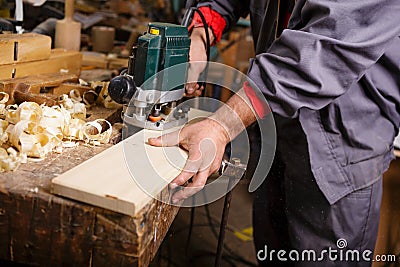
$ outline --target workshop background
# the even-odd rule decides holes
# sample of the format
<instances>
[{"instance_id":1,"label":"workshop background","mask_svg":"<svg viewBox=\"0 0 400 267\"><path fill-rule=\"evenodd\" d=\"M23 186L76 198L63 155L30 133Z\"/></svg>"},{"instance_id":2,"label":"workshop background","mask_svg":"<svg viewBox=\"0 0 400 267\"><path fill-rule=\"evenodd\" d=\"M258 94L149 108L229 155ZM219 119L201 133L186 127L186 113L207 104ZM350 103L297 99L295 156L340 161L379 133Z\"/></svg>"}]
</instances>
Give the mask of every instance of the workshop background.
<instances>
[{"instance_id":1,"label":"workshop background","mask_svg":"<svg viewBox=\"0 0 400 267\"><path fill-rule=\"evenodd\" d=\"M95 0L0 0L0 93L0 123L0 161L0 266L194 266L214 266L217 255L218 240L224 207L224 198L208 205L199 207L174 209L153 201L134 217L128 215L56 195L52 186L52 179L95 155L99 154L121 141L122 122L120 117L122 106L110 100L105 94L109 81L128 66L128 59L138 37L146 31L149 22L166 22L180 24L184 13L184 0L113 0L109 1ZM60 103L59 95L67 95L61 100L72 105L71 118L86 122L106 119L113 126L111 131L99 121L97 127L99 140L86 140L72 128L63 143L69 143L61 148L58 144L46 149L44 145L34 151L29 149L23 156L21 142L3 139L11 133L7 127L14 122L5 114L12 114L6 106L14 104L22 106L25 101L51 105ZM227 219L220 266L257 266L255 250L252 241L252 195L247 190L250 175L246 175L234 189ZM384 189L378 238L375 254L400 254L400 159L396 158L384 178ZM254 55L249 19L241 19L211 52L211 60L225 64L245 73L248 67L248 59ZM228 89L209 84L205 95L225 102L231 94ZM225 84L236 85L241 83L240 77L222 72L207 73ZM374 267L400 266L400 262L394 263L383 263L373 262ZM162 210L161 218L157 216L157 210ZM149 224L142 229L143 224Z\"/></svg>"}]
</instances>

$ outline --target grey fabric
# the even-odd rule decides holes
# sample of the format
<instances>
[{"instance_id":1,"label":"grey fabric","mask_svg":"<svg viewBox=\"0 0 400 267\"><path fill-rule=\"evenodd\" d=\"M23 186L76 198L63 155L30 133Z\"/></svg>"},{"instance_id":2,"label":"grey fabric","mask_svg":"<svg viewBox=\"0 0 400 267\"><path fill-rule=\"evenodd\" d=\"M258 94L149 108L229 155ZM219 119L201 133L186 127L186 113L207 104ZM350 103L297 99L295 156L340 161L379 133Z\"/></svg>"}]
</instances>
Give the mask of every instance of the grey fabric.
<instances>
[{"instance_id":1,"label":"grey fabric","mask_svg":"<svg viewBox=\"0 0 400 267\"><path fill-rule=\"evenodd\" d=\"M380 175L388 168L390 161L393 157L392 144L400 125L400 16L400 0L375 1L371 0L317 0L298 0L289 23L289 29L284 30L280 37L270 45L274 30L274 20L270 19L276 9L277 0L251 1L247 2L222 0L202 1L201 5L207 5L219 12L228 22L229 27L243 14L250 12L257 55L251 62L248 76L262 91L267 99L273 112L282 116L299 120L307 138L311 168L317 183L328 201L333 204L346 195L375 183Z\"/></svg>"},{"instance_id":2,"label":"grey fabric","mask_svg":"<svg viewBox=\"0 0 400 267\"><path fill-rule=\"evenodd\" d=\"M257 252L266 250L269 256L272 250L276 250L272 255L259 262L261 266L354 266L370 266L372 262L363 260L362 253L367 250L374 251L379 221L379 214L382 192L382 178L371 185L355 191L342 198L334 204L330 204L320 190L310 169L310 160L307 155L307 140L298 121L284 118L277 116L276 121L278 128L278 152L275 158L272 169L263 185L256 193L254 203L253 215L254 238ZM301 253L305 250L313 250L316 256L315 260L307 255L297 261L290 261L289 253L293 250ZM276 253L280 250L286 250L285 258L289 261L278 260ZM347 243L346 247L339 249L336 242L343 238ZM350 254L346 254L349 250L359 254L358 261L355 255L353 259ZM326 254L321 251L330 249L334 250L330 257ZM265 256L262 251L261 258ZM339 257L342 250L342 258ZM368 257L372 260L372 254ZM336 261L330 260L336 257Z\"/></svg>"}]
</instances>

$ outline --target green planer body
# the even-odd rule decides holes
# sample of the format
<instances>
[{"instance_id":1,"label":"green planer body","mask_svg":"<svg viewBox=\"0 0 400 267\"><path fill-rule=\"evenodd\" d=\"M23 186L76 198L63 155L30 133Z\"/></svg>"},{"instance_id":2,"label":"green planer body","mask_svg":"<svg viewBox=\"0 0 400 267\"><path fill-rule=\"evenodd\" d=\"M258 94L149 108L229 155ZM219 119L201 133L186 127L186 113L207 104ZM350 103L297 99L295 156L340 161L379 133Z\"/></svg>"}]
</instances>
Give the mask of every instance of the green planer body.
<instances>
[{"instance_id":1,"label":"green planer body","mask_svg":"<svg viewBox=\"0 0 400 267\"><path fill-rule=\"evenodd\" d=\"M127 109L123 114L123 119L125 123L141 128L145 128L157 130L165 129L184 124L187 120L187 110L181 108L177 108L177 102L183 98L188 67L190 40L187 27L168 23L149 23L147 32L138 38L137 45L133 47L131 56L129 57L128 68L126 72L112 79L109 85L108 90L111 97L116 102L127 105ZM168 115L173 112L171 116Z\"/></svg>"},{"instance_id":2,"label":"green planer body","mask_svg":"<svg viewBox=\"0 0 400 267\"><path fill-rule=\"evenodd\" d=\"M147 80L157 73L170 67L180 64L188 62L190 43L187 28L183 26L165 23L150 23L148 27L148 32L140 37L138 39L135 56L134 71L133 75L136 85L140 86ZM186 75L186 69L181 69L185 72L182 72L175 78L180 80L182 88L185 83ZM161 91L170 89L168 77L165 77L160 89ZM180 82L174 79L174 82ZM182 67L186 67L184 64Z\"/></svg>"}]
</instances>

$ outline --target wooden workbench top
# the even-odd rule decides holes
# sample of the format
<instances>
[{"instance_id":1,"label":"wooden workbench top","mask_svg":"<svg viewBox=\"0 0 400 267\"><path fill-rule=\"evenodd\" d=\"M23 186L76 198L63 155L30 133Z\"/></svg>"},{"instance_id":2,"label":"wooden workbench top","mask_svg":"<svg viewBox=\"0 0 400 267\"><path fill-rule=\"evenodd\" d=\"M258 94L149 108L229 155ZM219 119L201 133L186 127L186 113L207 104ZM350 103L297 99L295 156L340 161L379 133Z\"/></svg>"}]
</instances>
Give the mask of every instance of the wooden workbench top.
<instances>
[{"instance_id":1,"label":"wooden workbench top","mask_svg":"<svg viewBox=\"0 0 400 267\"><path fill-rule=\"evenodd\" d=\"M109 144L104 146L92 147L81 145L77 147L65 149L61 154L53 153L41 161L22 164L16 172L8 172L0 174L0 259L45 266L147 266L165 235L179 209L154 200L134 216L130 216L60 197L50 193L51 179L110 147ZM118 118L120 111L113 111L97 108L91 111L93 119L100 117L105 118ZM163 221L156 220L161 211L163 215Z\"/></svg>"}]
</instances>

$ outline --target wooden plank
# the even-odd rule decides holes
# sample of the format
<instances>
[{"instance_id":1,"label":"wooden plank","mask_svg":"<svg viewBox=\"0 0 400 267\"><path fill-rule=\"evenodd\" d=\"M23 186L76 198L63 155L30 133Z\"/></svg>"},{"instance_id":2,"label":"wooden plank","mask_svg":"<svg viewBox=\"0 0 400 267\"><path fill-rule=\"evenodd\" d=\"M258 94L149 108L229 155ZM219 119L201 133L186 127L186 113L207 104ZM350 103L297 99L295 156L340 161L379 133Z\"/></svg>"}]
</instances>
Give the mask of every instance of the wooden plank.
<instances>
[{"instance_id":1,"label":"wooden plank","mask_svg":"<svg viewBox=\"0 0 400 267\"><path fill-rule=\"evenodd\" d=\"M151 197L141 190L135 181L125 160L131 159L138 162L132 166L138 166L134 173L140 179L144 177L149 177L155 182L153 192L149 192L155 195L160 191L167 186L170 181L180 173L181 169L184 165L186 158L178 147L169 147L165 148L153 147L144 142L150 137L160 136L160 131L143 130L117 144L87 161L52 180L53 185L52 189L54 193L97 206L132 216L150 202ZM176 157L182 160L177 163L179 167L173 166L165 155L173 155L182 154L182 157Z\"/></svg>"},{"instance_id":2,"label":"wooden plank","mask_svg":"<svg viewBox=\"0 0 400 267\"><path fill-rule=\"evenodd\" d=\"M107 209L124 214L133 216L147 204L152 200L149 195L154 196L160 193L169 183L175 177L180 173L186 161L187 156L185 152L177 146L171 147L154 147L147 144L147 138L159 136L163 132L149 130L145 129L135 134L87 161L55 178L52 181L52 192L60 195ZM152 185L145 193L136 182L142 179L146 179L148 183ZM191 109L189 116L190 119L205 115L209 113L198 110Z\"/></svg>"},{"instance_id":3,"label":"wooden plank","mask_svg":"<svg viewBox=\"0 0 400 267\"><path fill-rule=\"evenodd\" d=\"M94 89L89 86L86 86L74 83L63 83L51 89L49 92L50 93L56 96L61 96L59 95L65 94L69 95L70 91L73 90L78 90L81 96L83 96L84 93Z\"/></svg>"},{"instance_id":4,"label":"wooden plank","mask_svg":"<svg viewBox=\"0 0 400 267\"><path fill-rule=\"evenodd\" d=\"M102 53L96 52L88 52L86 51L82 53L82 65L85 66L91 66L100 68L107 69L108 63L108 61L106 55Z\"/></svg>"},{"instance_id":5,"label":"wooden plank","mask_svg":"<svg viewBox=\"0 0 400 267\"><path fill-rule=\"evenodd\" d=\"M108 69L112 69L127 68L128 66L128 59L126 58L110 58L109 61L108 65Z\"/></svg>"},{"instance_id":6,"label":"wooden plank","mask_svg":"<svg viewBox=\"0 0 400 267\"><path fill-rule=\"evenodd\" d=\"M68 51L61 49L53 49L49 59L30 62L26 62L13 64L1 65L0 68L0 80L13 78L13 72L15 77L21 77L40 74L53 73L63 73L74 74L79 76L81 67L82 56L80 52L72 51Z\"/></svg>"},{"instance_id":7,"label":"wooden plank","mask_svg":"<svg viewBox=\"0 0 400 267\"><path fill-rule=\"evenodd\" d=\"M40 93L41 88L50 87L55 87L59 85L64 82L78 82L78 76L73 74L64 74L58 72L54 73L50 73L34 75L21 77L20 78L6 79L0 81L0 91L6 92L10 94L12 90L16 87L16 85L21 83L29 85L31 93Z\"/></svg>"},{"instance_id":8,"label":"wooden plank","mask_svg":"<svg viewBox=\"0 0 400 267\"><path fill-rule=\"evenodd\" d=\"M18 93L23 94L26 96L31 94L33 98L37 97L39 100L42 95L43 98L48 97L52 97L53 89L58 86L61 86L63 82L77 82L78 78L76 75L72 74L48 73L50 74L42 74L30 76L21 77L21 78L8 79L0 81L0 91L5 92L9 94L10 98L7 104L13 104L17 102L18 98ZM45 94L39 94L43 91L48 92ZM56 93L53 97L59 97ZM79 87L79 83L75 85Z\"/></svg>"},{"instance_id":9,"label":"wooden plank","mask_svg":"<svg viewBox=\"0 0 400 267\"><path fill-rule=\"evenodd\" d=\"M106 54L98 52L85 51L85 52L81 53L83 54L82 61L82 65L85 66L95 67L105 69L117 69L123 67L128 67L128 58L115 58L106 56Z\"/></svg>"},{"instance_id":10,"label":"wooden plank","mask_svg":"<svg viewBox=\"0 0 400 267\"><path fill-rule=\"evenodd\" d=\"M0 34L0 65L34 61L39 60L45 60L50 58L51 50L51 38L48 36L32 33L27 33L23 34Z\"/></svg>"}]
</instances>

